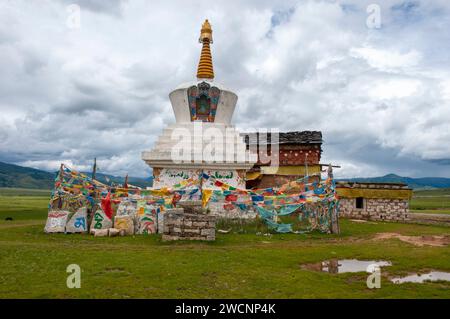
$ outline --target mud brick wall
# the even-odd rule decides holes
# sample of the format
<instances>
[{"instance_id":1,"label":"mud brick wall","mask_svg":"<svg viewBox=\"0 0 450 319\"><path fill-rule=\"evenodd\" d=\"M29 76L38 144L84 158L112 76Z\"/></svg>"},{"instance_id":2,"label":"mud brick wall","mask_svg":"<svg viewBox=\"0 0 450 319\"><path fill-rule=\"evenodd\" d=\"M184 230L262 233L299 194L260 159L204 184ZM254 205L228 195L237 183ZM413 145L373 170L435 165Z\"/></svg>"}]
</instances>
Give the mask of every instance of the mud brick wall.
<instances>
[{"instance_id":1,"label":"mud brick wall","mask_svg":"<svg viewBox=\"0 0 450 319\"><path fill-rule=\"evenodd\" d=\"M196 240L215 241L215 233L216 217L211 215L198 213L186 213L179 209L175 210L167 210L164 214L163 225L163 233L162 240Z\"/></svg>"},{"instance_id":2,"label":"mud brick wall","mask_svg":"<svg viewBox=\"0 0 450 319\"><path fill-rule=\"evenodd\" d=\"M316 164L320 163L321 153L321 149L320 145L281 145L279 149L279 165L305 165L305 159L309 165ZM304 156L307 154L307 157Z\"/></svg>"},{"instance_id":3,"label":"mud brick wall","mask_svg":"<svg viewBox=\"0 0 450 319\"><path fill-rule=\"evenodd\" d=\"M305 165L305 159L308 165L319 164L321 157L321 145L317 144L318 145L299 144L301 145L289 144L283 144L278 146L278 154L274 154L275 159L277 156L279 165ZM266 150L262 149L261 153L258 152L258 160L256 165L268 165L271 159L272 153L270 149Z\"/></svg>"},{"instance_id":4,"label":"mud brick wall","mask_svg":"<svg viewBox=\"0 0 450 319\"><path fill-rule=\"evenodd\" d=\"M405 199L378 199L364 198L363 208L356 208L356 198L341 198L340 201L339 212L339 216L355 219L362 219L378 221L385 221L402 222L409 221L409 202Z\"/></svg>"}]
</instances>

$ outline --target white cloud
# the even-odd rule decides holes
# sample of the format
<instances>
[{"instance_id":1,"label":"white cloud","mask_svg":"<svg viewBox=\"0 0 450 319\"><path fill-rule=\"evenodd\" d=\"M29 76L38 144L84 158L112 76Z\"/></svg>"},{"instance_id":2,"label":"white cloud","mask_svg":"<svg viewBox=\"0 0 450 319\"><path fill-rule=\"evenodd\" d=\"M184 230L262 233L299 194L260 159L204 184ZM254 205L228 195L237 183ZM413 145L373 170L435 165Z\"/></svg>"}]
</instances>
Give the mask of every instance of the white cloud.
<instances>
[{"instance_id":1,"label":"white cloud","mask_svg":"<svg viewBox=\"0 0 450 319\"><path fill-rule=\"evenodd\" d=\"M374 100L383 99L397 99L402 98L409 97L415 94L420 88L421 84L419 80L403 79L394 79L390 80L379 80L374 83L369 89L368 93L368 97Z\"/></svg>"},{"instance_id":2,"label":"white cloud","mask_svg":"<svg viewBox=\"0 0 450 319\"><path fill-rule=\"evenodd\" d=\"M371 67L377 69L381 71L392 72L398 72L402 70L409 69L418 65L422 57L420 53L416 50L412 50L404 54L394 51L389 50L377 49L370 47L362 47L358 48L350 48L350 55L357 58L361 58L365 60Z\"/></svg>"}]
</instances>

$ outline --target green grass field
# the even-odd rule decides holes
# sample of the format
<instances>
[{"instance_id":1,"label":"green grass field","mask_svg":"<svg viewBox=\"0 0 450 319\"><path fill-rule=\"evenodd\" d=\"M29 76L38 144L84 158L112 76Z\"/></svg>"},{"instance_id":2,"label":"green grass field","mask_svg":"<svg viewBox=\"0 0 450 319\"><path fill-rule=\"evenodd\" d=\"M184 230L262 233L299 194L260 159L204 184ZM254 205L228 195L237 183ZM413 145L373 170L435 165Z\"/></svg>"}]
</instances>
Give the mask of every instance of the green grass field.
<instances>
[{"instance_id":1,"label":"green grass field","mask_svg":"<svg viewBox=\"0 0 450 319\"><path fill-rule=\"evenodd\" d=\"M316 233L305 235L294 234L266 236L256 235L254 226L247 226L239 233L240 227L235 225L236 233L217 234L217 240L211 243L189 242L164 243L158 235L106 238L82 235L44 234L43 229L47 211L48 193L23 195L19 192L0 190L0 298L450 298L450 282L437 282L421 284L391 284L389 277L430 270L450 271L450 247L419 247L394 239L376 242L372 237L379 232L394 232L407 235L450 235L449 227L442 227L408 224L341 221L341 235L325 235ZM331 274L302 269L301 264L323 261L332 258L347 259L390 260L393 265L382 269L382 283L380 289L367 289L366 284L367 273ZM70 289L66 287L66 266L74 263L81 266L81 289ZM12 216L14 221L4 221L6 216Z\"/></svg>"},{"instance_id":2,"label":"green grass field","mask_svg":"<svg viewBox=\"0 0 450 319\"><path fill-rule=\"evenodd\" d=\"M414 191L412 201L411 199L410 208L412 212L423 213L446 214L450 214L450 188L444 189L426 190Z\"/></svg>"}]
</instances>

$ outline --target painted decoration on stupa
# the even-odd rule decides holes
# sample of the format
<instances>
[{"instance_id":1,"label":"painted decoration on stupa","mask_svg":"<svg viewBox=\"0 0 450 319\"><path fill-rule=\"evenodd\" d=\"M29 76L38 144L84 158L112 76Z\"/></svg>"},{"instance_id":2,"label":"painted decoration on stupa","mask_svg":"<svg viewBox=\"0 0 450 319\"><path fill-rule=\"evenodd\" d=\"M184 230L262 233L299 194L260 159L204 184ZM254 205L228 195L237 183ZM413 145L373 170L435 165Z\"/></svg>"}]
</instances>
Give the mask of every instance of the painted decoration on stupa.
<instances>
[{"instance_id":1,"label":"painted decoration on stupa","mask_svg":"<svg viewBox=\"0 0 450 319\"><path fill-rule=\"evenodd\" d=\"M164 168L160 171L159 175L155 176L153 187L156 189L165 187L186 188L193 187L197 187L199 184L199 177L201 173L201 169L176 169ZM179 187L174 186L179 185Z\"/></svg>"},{"instance_id":2,"label":"painted decoration on stupa","mask_svg":"<svg viewBox=\"0 0 450 319\"><path fill-rule=\"evenodd\" d=\"M242 174L236 170L204 170L204 173L213 178L206 179L208 180L203 179L202 188L207 189L219 190L222 188L216 185L216 181L219 181L230 186L241 189L245 189L245 180L243 174Z\"/></svg>"},{"instance_id":3,"label":"painted decoration on stupa","mask_svg":"<svg viewBox=\"0 0 450 319\"><path fill-rule=\"evenodd\" d=\"M188 96L190 115L192 121L200 120L204 122L214 122L219 101L220 95L220 90L216 87L211 87L207 82L203 81L196 86L195 85L190 87L187 92Z\"/></svg>"},{"instance_id":4,"label":"painted decoration on stupa","mask_svg":"<svg viewBox=\"0 0 450 319\"><path fill-rule=\"evenodd\" d=\"M198 169L162 169L157 177L155 175L154 184L155 189L166 187L170 187L175 189L184 188L196 188L200 186L200 183L202 174L206 174L213 177L213 178L206 180L203 178L201 188L206 189L215 189L220 190L221 188L214 184L217 180L233 187L245 189L245 177L243 173L237 170L224 170L204 169L206 170Z\"/></svg>"}]
</instances>

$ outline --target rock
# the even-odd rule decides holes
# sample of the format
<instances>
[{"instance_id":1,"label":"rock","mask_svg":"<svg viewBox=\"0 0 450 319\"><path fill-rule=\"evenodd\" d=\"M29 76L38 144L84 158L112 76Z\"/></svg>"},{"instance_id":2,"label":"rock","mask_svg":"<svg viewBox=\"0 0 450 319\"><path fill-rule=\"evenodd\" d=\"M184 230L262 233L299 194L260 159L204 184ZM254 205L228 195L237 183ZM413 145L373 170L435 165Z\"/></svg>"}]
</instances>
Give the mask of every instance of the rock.
<instances>
[{"instance_id":1,"label":"rock","mask_svg":"<svg viewBox=\"0 0 450 319\"><path fill-rule=\"evenodd\" d=\"M68 217L70 213L69 211L61 210L51 210L50 212L49 210L47 221L44 230L47 233L53 233L64 232Z\"/></svg>"},{"instance_id":2,"label":"rock","mask_svg":"<svg viewBox=\"0 0 450 319\"><path fill-rule=\"evenodd\" d=\"M157 231L160 235L161 234L164 232L164 213L162 212L158 212L157 217Z\"/></svg>"},{"instance_id":3,"label":"rock","mask_svg":"<svg viewBox=\"0 0 450 319\"><path fill-rule=\"evenodd\" d=\"M209 229L202 229L201 231L201 235L204 236L214 236L215 234L215 229L211 229L207 228Z\"/></svg>"},{"instance_id":4,"label":"rock","mask_svg":"<svg viewBox=\"0 0 450 319\"><path fill-rule=\"evenodd\" d=\"M112 227L112 220L106 216L106 214L101 209L97 209L93 217L91 222L90 229L108 229Z\"/></svg>"},{"instance_id":5,"label":"rock","mask_svg":"<svg viewBox=\"0 0 450 319\"><path fill-rule=\"evenodd\" d=\"M127 215L122 215L124 216L116 216L114 222L114 228L124 231L124 235L133 235L134 233L134 226L133 219L131 216Z\"/></svg>"},{"instance_id":6,"label":"rock","mask_svg":"<svg viewBox=\"0 0 450 319\"><path fill-rule=\"evenodd\" d=\"M87 221L87 208L85 207L81 207L70 219L67 223L65 228L65 232L68 233L83 233L87 232L88 228Z\"/></svg>"},{"instance_id":7,"label":"rock","mask_svg":"<svg viewBox=\"0 0 450 319\"><path fill-rule=\"evenodd\" d=\"M118 206L116 216L122 216L126 215L130 216L134 216L136 215L137 207L137 203L134 201L127 200L123 200Z\"/></svg>"},{"instance_id":8,"label":"rock","mask_svg":"<svg viewBox=\"0 0 450 319\"><path fill-rule=\"evenodd\" d=\"M138 224L136 228L135 226L135 230L137 227L137 233L140 234L152 234L156 233L157 227L157 212L159 209L147 204L144 214L138 216Z\"/></svg>"},{"instance_id":9,"label":"rock","mask_svg":"<svg viewBox=\"0 0 450 319\"><path fill-rule=\"evenodd\" d=\"M94 232L94 237L107 237L109 233L109 229L95 229Z\"/></svg>"},{"instance_id":10,"label":"rock","mask_svg":"<svg viewBox=\"0 0 450 319\"><path fill-rule=\"evenodd\" d=\"M190 229L185 229L184 232L189 233L196 234L200 234L201 230L200 229L192 228Z\"/></svg>"},{"instance_id":11,"label":"rock","mask_svg":"<svg viewBox=\"0 0 450 319\"><path fill-rule=\"evenodd\" d=\"M115 228L110 228L109 231L109 237L115 237L119 235L120 234L120 230Z\"/></svg>"},{"instance_id":12,"label":"rock","mask_svg":"<svg viewBox=\"0 0 450 319\"><path fill-rule=\"evenodd\" d=\"M208 222L193 222L193 226L198 227L205 227L207 223Z\"/></svg>"}]
</instances>

